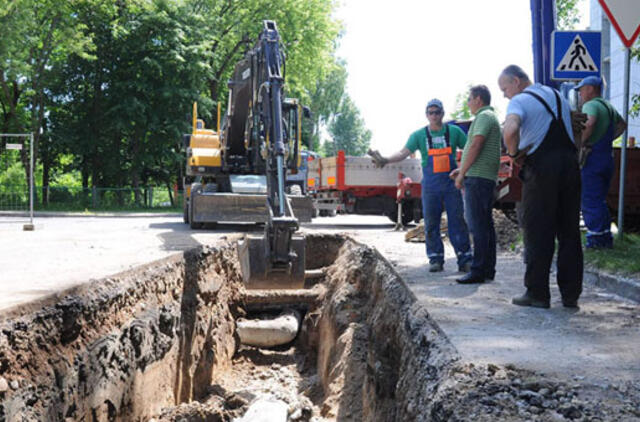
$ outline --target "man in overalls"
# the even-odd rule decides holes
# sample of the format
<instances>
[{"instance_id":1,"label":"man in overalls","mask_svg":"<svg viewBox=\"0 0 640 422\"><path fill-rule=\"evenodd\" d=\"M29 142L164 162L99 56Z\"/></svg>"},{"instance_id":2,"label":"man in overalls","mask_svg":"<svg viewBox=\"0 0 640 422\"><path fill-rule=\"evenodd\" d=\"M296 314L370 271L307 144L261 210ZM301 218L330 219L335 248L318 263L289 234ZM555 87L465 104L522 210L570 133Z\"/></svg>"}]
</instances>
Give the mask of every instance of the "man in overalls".
<instances>
[{"instance_id":1,"label":"man in overalls","mask_svg":"<svg viewBox=\"0 0 640 422\"><path fill-rule=\"evenodd\" d=\"M429 124L411 134L404 148L387 158L383 157L377 164L383 166L388 163L402 161L417 150L420 150L423 174L422 183L422 202L425 225L426 251L430 263L429 272L443 271L444 257L444 248L440 234L440 224L443 208L447 211L448 234L457 257L458 271L469 272L472 257L467 226L464 220L463 205L461 194L456 188L454 181L449 178L449 173L456 168L456 148L463 148L466 142L466 136L460 128L454 125L443 124L444 109L441 100L433 99L427 103L426 114Z\"/></svg>"},{"instance_id":2,"label":"man in overalls","mask_svg":"<svg viewBox=\"0 0 640 422\"><path fill-rule=\"evenodd\" d=\"M613 244L613 238L610 231L611 217L606 203L606 199L614 169L612 145L614 139L624 132L626 128L626 123L611 104L601 97L602 83L601 77L591 76L583 79L575 89L579 91L582 102L582 112L588 116L581 138L582 194L582 215L587 228L586 241L586 248L611 248Z\"/></svg>"},{"instance_id":3,"label":"man in overalls","mask_svg":"<svg viewBox=\"0 0 640 422\"><path fill-rule=\"evenodd\" d=\"M581 184L577 150L573 138L573 131L569 104L555 89L539 84L532 84L527 75L519 66L511 65L504 69L499 78L498 83L505 96L510 99L504 129L504 138L509 156L518 159L523 156L523 164L520 176L523 182L521 223L523 228L526 270L524 280L526 291L522 296L513 298L512 303L516 305L550 308L549 274L555 247L555 240L558 240L557 279L564 307L577 308L582 289L583 269L583 257L579 227L580 213L580 192Z\"/></svg>"}]
</instances>

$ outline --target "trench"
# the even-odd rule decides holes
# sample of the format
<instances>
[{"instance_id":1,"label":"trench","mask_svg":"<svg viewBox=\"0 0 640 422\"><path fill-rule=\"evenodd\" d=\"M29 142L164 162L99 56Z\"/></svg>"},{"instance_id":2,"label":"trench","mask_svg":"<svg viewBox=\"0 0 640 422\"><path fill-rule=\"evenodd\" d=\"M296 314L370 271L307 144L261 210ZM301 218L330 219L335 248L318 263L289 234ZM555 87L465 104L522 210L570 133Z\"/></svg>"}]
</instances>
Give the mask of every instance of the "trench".
<instances>
[{"instance_id":1,"label":"trench","mask_svg":"<svg viewBox=\"0 0 640 422\"><path fill-rule=\"evenodd\" d=\"M307 290L299 295L249 292L243 286L235 240L213 247L202 247L100 280L94 280L48 300L4 314L0 320L0 421L155 421L396 421L495 420L504 416L513 420L536 420L536 415L558 414L582 417L586 409L564 403L574 394L567 387L511 367L462 365L454 347L391 266L376 250L341 235L308 234L306 238L307 269L320 275L307 283ZM267 349L241 344L237 328L239 321L276 314L282 309L295 310L300 317L300 329L292 342Z\"/></svg>"},{"instance_id":2,"label":"trench","mask_svg":"<svg viewBox=\"0 0 640 422\"><path fill-rule=\"evenodd\" d=\"M2 420L100 421L239 420L254 401L275 399L287 405L287 420L393 420L421 409L425 390L436 390L442 371L457 358L456 352L388 263L376 251L341 235L308 235L306 243L308 269L322 269L322 275L311 282L305 300L275 298L281 306L296 309L302 317L299 332L292 343L270 349L241 345L236 330L236 320L271 311L273 298L253 299L249 305L243 285L234 241L215 247L201 247L130 271L85 284L43 304L5 315L0 323L0 375L11 385L0 394L0 416Z\"/></svg>"}]
</instances>

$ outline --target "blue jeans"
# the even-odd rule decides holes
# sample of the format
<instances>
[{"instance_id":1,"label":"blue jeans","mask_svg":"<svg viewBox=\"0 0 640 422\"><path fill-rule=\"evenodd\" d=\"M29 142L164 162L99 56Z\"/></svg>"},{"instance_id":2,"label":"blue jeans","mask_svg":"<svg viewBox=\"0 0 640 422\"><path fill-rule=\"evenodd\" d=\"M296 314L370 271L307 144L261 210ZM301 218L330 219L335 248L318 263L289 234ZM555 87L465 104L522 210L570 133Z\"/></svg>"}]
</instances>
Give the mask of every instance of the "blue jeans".
<instances>
[{"instance_id":1,"label":"blue jeans","mask_svg":"<svg viewBox=\"0 0 640 422\"><path fill-rule=\"evenodd\" d=\"M456 253L458 265L462 266L469 262L472 257L470 249L469 235L463 214L463 204L461 195L458 190L431 191L426 189L426 184L422 185L422 202L425 227L426 253L430 263L444 263L444 248L440 234L440 224L443 207L446 209L448 222L448 235Z\"/></svg>"},{"instance_id":2,"label":"blue jeans","mask_svg":"<svg viewBox=\"0 0 640 422\"><path fill-rule=\"evenodd\" d=\"M494 199L495 182L486 178L476 177L465 177L464 182L465 218L468 224L473 238L474 246L471 273L474 276L482 278L486 277L491 278L495 277L496 255L496 241L495 230L492 215L492 210Z\"/></svg>"}]
</instances>

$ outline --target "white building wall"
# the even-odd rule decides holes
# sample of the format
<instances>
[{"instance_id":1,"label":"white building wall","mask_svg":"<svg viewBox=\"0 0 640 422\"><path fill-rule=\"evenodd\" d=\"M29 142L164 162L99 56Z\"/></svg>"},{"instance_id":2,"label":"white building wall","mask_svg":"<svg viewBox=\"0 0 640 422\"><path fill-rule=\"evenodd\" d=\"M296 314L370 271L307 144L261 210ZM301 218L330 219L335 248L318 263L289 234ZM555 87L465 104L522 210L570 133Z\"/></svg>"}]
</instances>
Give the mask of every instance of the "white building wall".
<instances>
[{"instance_id":1,"label":"white building wall","mask_svg":"<svg viewBox=\"0 0 640 422\"><path fill-rule=\"evenodd\" d=\"M608 84L608 88L604 95L618 111L622 115L623 107L624 85L624 60L625 52L624 47L614 27L608 23L608 19L597 0L590 0L590 30L602 30L603 43L608 43L609 63L608 67L606 62L607 46L603 44L603 75ZM631 69L630 76L630 100L629 107L631 107L631 99L633 95L640 94L640 63L636 60L632 60L630 65ZM636 139L636 146L640 141L640 117L629 118L629 136L634 136ZM603 26L603 20L607 21Z\"/></svg>"}]
</instances>

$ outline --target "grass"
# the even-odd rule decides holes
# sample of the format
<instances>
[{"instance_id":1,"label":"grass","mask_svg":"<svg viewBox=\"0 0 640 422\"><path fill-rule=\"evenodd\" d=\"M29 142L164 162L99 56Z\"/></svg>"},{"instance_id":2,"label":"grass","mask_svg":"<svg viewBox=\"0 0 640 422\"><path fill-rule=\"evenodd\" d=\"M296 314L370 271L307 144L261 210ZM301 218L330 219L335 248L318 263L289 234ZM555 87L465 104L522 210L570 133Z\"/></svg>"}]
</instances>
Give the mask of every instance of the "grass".
<instances>
[{"instance_id":1,"label":"grass","mask_svg":"<svg viewBox=\"0 0 640 422\"><path fill-rule=\"evenodd\" d=\"M586 249L584 255L585 263L609 273L615 273L627 275L640 274L640 234L626 234L621 241L617 236L614 239L614 247L611 249L600 249L596 250L590 249Z\"/></svg>"}]
</instances>

